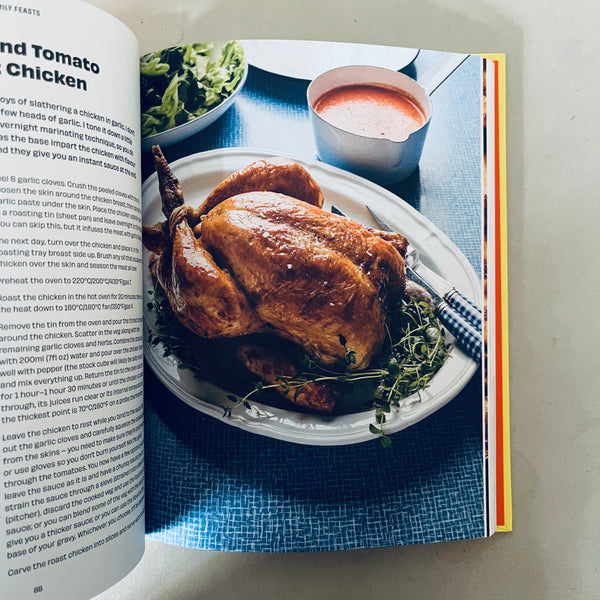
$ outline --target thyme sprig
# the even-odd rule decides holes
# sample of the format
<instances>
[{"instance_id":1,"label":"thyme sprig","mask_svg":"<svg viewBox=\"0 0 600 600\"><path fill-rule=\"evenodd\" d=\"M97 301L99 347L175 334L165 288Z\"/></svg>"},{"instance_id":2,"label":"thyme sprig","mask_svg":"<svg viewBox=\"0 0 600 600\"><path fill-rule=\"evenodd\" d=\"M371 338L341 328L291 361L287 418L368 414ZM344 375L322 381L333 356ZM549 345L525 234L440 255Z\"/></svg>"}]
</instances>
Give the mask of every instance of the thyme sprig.
<instances>
[{"instance_id":1,"label":"thyme sprig","mask_svg":"<svg viewBox=\"0 0 600 600\"><path fill-rule=\"evenodd\" d=\"M272 390L287 394L293 392L295 398L311 383L334 382L350 385L370 380L374 387L373 397L366 404L374 409L374 422L369 427L370 432L378 437L385 448L391 446L391 440L385 431L385 423L393 407L407 407L421 400L421 391L428 387L432 379L449 355L449 346L446 341L444 329L430 307L425 303L412 298L401 302L394 310L388 328L386 346L375 363L367 370L353 371L348 370L356 362L355 349L347 347L345 338L340 335L340 343L345 349L344 367L340 370L325 368L308 355L303 355L298 364L298 374L294 376L279 376L274 383L256 382L249 392L241 396L227 395L232 404L223 407L223 417L230 417L238 407L252 408L251 401L264 391ZM196 344L193 335L181 325L172 312L163 290L158 284L151 292L152 300L147 306L155 311L155 325L148 338L153 345L163 343L163 356L174 356L178 361L180 367L189 369L200 377L207 378L215 371L215 365L208 362L216 357L208 357L201 344Z\"/></svg>"},{"instance_id":2,"label":"thyme sprig","mask_svg":"<svg viewBox=\"0 0 600 600\"><path fill-rule=\"evenodd\" d=\"M433 377L441 367L451 352L445 338L445 330L427 303L412 298L400 304L395 315L395 323L391 334L392 342L387 351L381 355L379 363L382 367L382 376L374 394L373 406L375 410L376 425L370 425L370 431L379 436L383 445L387 447L392 443L384 431L384 424L392 406L400 407L409 398L416 396L413 402L421 401L420 392L428 387Z\"/></svg>"},{"instance_id":3,"label":"thyme sprig","mask_svg":"<svg viewBox=\"0 0 600 600\"><path fill-rule=\"evenodd\" d=\"M266 385L259 381L252 390L241 398L229 397L236 403L231 407L224 407L224 416L231 416L231 411L240 406L250 407L250 399L264 390L274 389L286 394L293 390L296 397L307 384L322 382L334 382L352 384L365 380L378 383L370 404L374 411L375 423L369 426L371 433L378 436L384 448L391 446L391 439L385 434L384 426L393 406L400 407L405 400L417 394L411 403L421 401L420 392L430 384L431 380L449 355L449 347L445 340L445 332L429 305L413 298L398 305L388 333L389 344L386 350L381 353L376 365L369 369L355 372L347 371L340 372L326 369L306 354L299 363L301 372L293 377L279 376L277 383ZM348 366L356 361L353 348L346 348L345 362ZM346 342L341 335L340 342L346 347Z\"/></svg>"}]
</instances>

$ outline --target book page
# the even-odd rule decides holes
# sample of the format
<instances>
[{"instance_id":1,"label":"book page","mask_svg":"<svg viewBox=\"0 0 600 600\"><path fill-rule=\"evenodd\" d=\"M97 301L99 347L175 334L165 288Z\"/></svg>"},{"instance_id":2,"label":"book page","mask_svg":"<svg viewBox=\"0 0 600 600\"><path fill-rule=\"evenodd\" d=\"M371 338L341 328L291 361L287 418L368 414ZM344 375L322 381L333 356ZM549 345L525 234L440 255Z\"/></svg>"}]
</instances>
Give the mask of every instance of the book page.
<instances>
[{"instance_id":1,"label":"book page","mask_svg":"<svg viewBox=\"0 0 600 600\"><path fill-rule=\"evenodd\" d=\"M144 521L141 279L139 137L139 90L138 45L132 33L110 15L80 2L34 2L22 5L0 4L0 402L1 484L0 497L0 586L7 598L88 598L114 583L137 563L142 554Z\"/></svg>"}]
</instances>

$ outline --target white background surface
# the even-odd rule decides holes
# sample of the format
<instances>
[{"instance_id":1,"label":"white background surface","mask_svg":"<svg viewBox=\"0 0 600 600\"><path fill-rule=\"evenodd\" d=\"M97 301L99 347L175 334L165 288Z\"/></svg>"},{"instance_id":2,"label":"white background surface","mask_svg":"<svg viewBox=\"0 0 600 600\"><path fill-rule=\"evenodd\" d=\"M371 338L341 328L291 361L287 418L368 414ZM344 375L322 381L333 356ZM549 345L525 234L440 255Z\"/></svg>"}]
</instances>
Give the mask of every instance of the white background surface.
<instances>
[{"instance_id":1,"label":"white background surface","mask_svg":"<svg viewBox=\"0 0 600 600\"><path fill-rule=\"evenodd\" d=\"M503 599L597 599L599 592L600 517L598 376L600 216L599 92L600 6L596 0L528 0L278 0L92 0L95 4L115 14L137 33L143 52L182 41L253 37L321 39L378 43L464 52L503 52L507 54L509 262L511 416L514 512L514 531L488 540L320 554L278 555L230 554L180 549L148 540L145 558L126 579L100 596L97 600L312 599Z\"/></svg>"}]
</instances>

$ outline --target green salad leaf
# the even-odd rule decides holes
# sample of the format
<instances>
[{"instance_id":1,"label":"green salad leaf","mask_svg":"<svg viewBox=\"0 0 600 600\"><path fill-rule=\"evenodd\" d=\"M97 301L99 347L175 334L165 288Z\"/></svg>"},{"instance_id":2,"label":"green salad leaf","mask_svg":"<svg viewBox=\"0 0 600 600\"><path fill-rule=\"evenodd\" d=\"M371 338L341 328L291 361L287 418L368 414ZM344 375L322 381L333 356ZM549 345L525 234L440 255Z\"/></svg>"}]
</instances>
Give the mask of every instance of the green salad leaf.
<instances>
[{"instance_id":1,"label":"green salad leaf","mask_svg":"<svg viewBox=\"0 0 600 600\"><path fill-rule=\"evenodd\" d=\"M147 54L140 59L141 107L142 114L141 129L142 136L153 135L189 121L206 113L229 97L243 78L245 68L243 48L239 42L232 40L223 45L219 58L211 60L211 52L214 48L213 42L195 43L173 47Z\"/></svg>"}]
</instances>

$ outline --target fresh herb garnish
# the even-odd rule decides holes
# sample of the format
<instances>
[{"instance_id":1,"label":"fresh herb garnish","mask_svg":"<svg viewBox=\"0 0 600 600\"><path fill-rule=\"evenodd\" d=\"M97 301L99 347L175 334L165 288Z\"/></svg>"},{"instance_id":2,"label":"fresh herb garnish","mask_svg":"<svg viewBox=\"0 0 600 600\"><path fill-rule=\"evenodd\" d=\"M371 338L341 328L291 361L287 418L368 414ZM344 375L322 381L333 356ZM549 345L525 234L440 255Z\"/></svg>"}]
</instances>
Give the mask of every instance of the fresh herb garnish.
<instances>
[{"instance_id":1,"label":"fresh herb garnish","mask_svg":"<svg viewBox=\"0 0 600 600\"><path fill-rule=\"evenodd\" d=\"M389 445L390 441L384 432L384 424L392 406L401 406L403 402L408 403L407 399L413 397L413 402L420 402L420 391L426 388L449 355L449 348L445 338L445 332L435 314L427 303L411 298L408 302L403 302L396 312L393 327L392 341L388 349L381 355L379 363L383 371L373 401L377 426L373 425L369 428L374 434L379 435L384 446Z\"/></svg>"},{"instance_id":2,"label":"fresh herb garnish","mask_svg":"<svg viewBox=\"0 0 600 600\"><path fill-rule=\"evenodd\" d=\"M308 355L304 355L298 365L298 374L292 377L280 376L275 383L256 382L252 390L242 396L228 395L231 405L223 407L223 416L228 417L240 406L251 409L251 400L265 390L275 390L282 393L293 392L295 397L310 383L333 382L350 385L363 381L371 381L375 387L373 396L368 403L374 410L374 423L369 426L370 432L379 437L383 447L389 447L392 441L385 432L385 422L393 407L406 407L421 401L420 392L428 386L449 355L449 347L445 338L445 332L429 305L413 298L400 303L393 312L388 329L388 342L375 364L369 369L358 371L339 371L325 368ZM156 313L155 325L150 340L152 344L163 343L163 355L176 357L182 368L188 368L200 377L207 378L209 373L214 373L214 364L211 368L207 363L208 358L194 342L194 337L175 317L161 288L157 286L153 292L153 307ZM347 348L345 338L340 335L340 342L345 348L345 366L355 364L355 354L353 348Z\"/></svg>"},{"instance_id":3,"label":"fresh herb garnish","mask_svg":"<svg viewBox=\"0 0 600 600\"><path fill-rule=\"evenodd\" d=\"M338 372L325 369L306 354L300 362L301 373L293 377L280 377L276 384L264 385L261 381L243 398L235 398L234 409L242 405L248 407L249 399L266 389L278 389L285 394L293 389L296 397L308 383L326 382L336 382L349 384L370 380L378 384L370 404L374 409L375 424L370 424L369 431L379 437L382 445L387 448L391 445L391 439L385 434L384 425L391 408L420 402L420 391L426 388L449 354L449 348L445 340L445 331L428 304L412 298L401 303L395 310L389 332L389 345L381 354L375 366L367 370ZM349 365L355 362L354 350L346 347L345 364ZM340 344L346 346L346 340L340 335ZM227 415L231 416L231 410L224 409Z\"/></svg>"}]
</instances>

